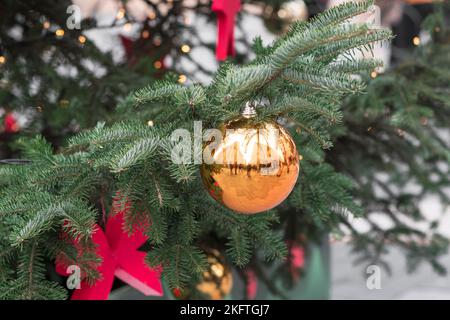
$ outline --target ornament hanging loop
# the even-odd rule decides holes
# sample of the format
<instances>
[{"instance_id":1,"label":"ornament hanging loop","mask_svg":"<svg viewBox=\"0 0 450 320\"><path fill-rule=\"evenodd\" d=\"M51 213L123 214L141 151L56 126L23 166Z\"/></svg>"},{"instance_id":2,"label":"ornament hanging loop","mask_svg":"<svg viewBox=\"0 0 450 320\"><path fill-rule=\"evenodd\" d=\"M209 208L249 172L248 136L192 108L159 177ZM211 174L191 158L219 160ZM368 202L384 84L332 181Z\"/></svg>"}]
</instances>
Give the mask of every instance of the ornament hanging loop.
<instances>
[{"instance_id":1,"label":"ornament hanging loop","mask_svg":"<svg viewBox=\"0 0 450 320\"><path fill-rule=\"evenodd\" d=\"M257 112L256 111L256 107L254 103L255 102L247 101L241 113L243 117L247 118L251 118L256 116Z\"/></svg>"}]
</instances>

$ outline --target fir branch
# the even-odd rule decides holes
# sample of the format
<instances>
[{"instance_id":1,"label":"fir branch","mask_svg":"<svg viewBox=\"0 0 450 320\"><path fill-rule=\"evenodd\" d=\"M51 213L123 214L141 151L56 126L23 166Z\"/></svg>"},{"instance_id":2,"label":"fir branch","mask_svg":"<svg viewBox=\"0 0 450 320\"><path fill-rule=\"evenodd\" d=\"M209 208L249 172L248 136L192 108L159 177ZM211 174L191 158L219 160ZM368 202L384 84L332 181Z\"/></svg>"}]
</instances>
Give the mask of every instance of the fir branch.
<instances>
[{"instance_id":1,"label":"fir branch","mask_svg":"<svg viewBox=\"0 0 450 320\"><path fill-rule=\"evenodd\" d=\"M159 81L152 85L146 87L139 90L134 93L134 104L138 106L150 102L159 101L173 97L174 93L186 90L186 88L177 84L172 83L167 81Z\"/></svg>"},{"instance_id":2,"label":"fir branch","mask_svg":"<svg viewBox=\"0 0 450 320\"><path fill-rule=\"evenodd\" d=\"M135 165L139 162L143 161L149 158L154 155L159 142L157 138L146 138L137 141L131 144L120 154L116 158L111 161L110 167L113 172L120 172L125 170Z\"/></svg>"}]
</instances>

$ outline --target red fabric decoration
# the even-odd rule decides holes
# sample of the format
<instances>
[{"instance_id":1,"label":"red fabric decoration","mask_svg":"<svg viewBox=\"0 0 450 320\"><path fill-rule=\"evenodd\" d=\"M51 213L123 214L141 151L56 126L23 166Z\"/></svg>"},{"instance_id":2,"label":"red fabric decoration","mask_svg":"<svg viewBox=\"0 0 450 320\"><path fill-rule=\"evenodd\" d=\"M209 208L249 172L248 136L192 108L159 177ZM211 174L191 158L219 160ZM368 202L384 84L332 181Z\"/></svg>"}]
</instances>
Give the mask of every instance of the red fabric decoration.
<instances>
[{"instance_id":1,"label":"red fabric decoration","mask_svg":"<svg viewBox=\"0 0 450 320\"><path fill-rule=\"evenodd\" d=\"M292 241L288 241L287 244L289 249L290 259L290 267L289 265L290 272L294 281L296 282L299 280L300 276L300 269L304 268L305 262L305 255L304 248L300 245Z\"/></svg>"},{"instance_id":2,"label":"red fabric decoration","mask_svg":"<svg viewBox=\"0 0 450 320\"><path fill-rule=\"evenodd\" d=\"M181 298L183 295L181 290L177 288L174 288L172 291L172 292L176 298Z\"/></svg>"},{"instance_id":3,"label":"red fabric decoration","mask_svg":"<svg viewBox=\"0 0 450 320\"><path fill-rule=\"evenodd\" d=\"M226 60L228 56L235 56L234 37L234 32L235 18L236 14L240 11L240 0L213 0L212 6L212 10L217 13L218 27L218 33L216 49L216 56L217 60L221 61Z\"/></svg>"},{"instance_id":4,"label":"red fabric decoration","mask_svg":"<svg viewBox=\"0 0 450 320\"><path fill-rule=\"evenodd\" d=\"M126 56L128 59L132 56L133 52L133 45L135 41L127 37L121 35L119 36L125 51Z\"/></svg>"},{"instance_id":5,"label":"red fabric decoration","mask_svg":"<svg viewBox=\"0 0 450 320\"><path fill-rule=\"evenodd\" d=\"M96 252L103 260L101 264L97 267L97 271L101 274L102 278L98 280L91 286L85 281L81 281L81 288L75 290L70 300L106 300L111 290L113 284L114 276L147 295L161 296L163 292L160 280L160 270L156 270L149 268L144 259L146 254L137 250L148 238L142 231L137 230L130 236L123 229L124 210L112 216L107 220L105 231L102 230L100 226L96 225L92 237L92 241L97 245ZM56 258L56 271L60 274L66 276L70 275L67 271L67 265L64 261L63 257ZM74 244L80 252L81 249L76 240Z\"/></svg>"},{"instance_id":6,"label":"red fabric decoration","mask_svg":"<svg viewBox=\"0 0 450 320\"><path fill-rule=\"evenodd\" d=\"M246 273L247 279L247 283L246 290L248 299L252 299L251 300L255 299L255 298L257 294L258 286L257 279L255 273L251 270L247 270Z\"/></svg>"},{"instance_id":7,"label":"red fabric decoration","mask_svg":"<svg viewBox=\"0 0 450 320\"><path fill-rule=\"evenodd\" d=\"M291 247L291 253L292 263L293 267L298 268L302 268L304 265L305 260L304 259L304 251L302 247L298 245L295 245Z\"/></svg>"},{"instance_id":8,"label":"red fabric decoration","mask_svg":"<svg viewBox=\"0 0 450 320\"><path fill-rule=\"evenodd\" d=\"M12 112L11 112L7 114L6 115L4 119L4 132L7 133L14 133L19 131L19 126L16 118Z\"/></svg>"},{"instance_id":9,"label":"red fabric decoration","mask_svg":"<svg viewBox=\"0 0 450 320\"><path fill-rule=\"evenodd\" d=\"M137 41L142 41L142 39L134 40L126 36L120 35L120 39L122 44L125 51L126 58L130 67L136 65L141 57L146 56L146 55L150 57L157 58L156 53L154 50L145 49L143 46L144 51L135 52L135 45ZM165 57L161 56L155 63L159 61L160 65L155 72L156 78L160 78L163 74L167 66L166 67L165 61Z\"/></svg>"}]
</instances>

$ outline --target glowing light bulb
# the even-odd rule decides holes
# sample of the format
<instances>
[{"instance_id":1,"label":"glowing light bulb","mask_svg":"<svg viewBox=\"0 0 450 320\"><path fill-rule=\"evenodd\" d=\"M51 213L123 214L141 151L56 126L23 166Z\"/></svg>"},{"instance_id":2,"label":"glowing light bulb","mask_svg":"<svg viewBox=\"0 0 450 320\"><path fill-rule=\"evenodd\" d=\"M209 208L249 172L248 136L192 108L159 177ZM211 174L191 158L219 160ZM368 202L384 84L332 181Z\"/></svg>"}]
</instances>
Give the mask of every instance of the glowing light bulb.
<instances>
[{"instance_id":1,"label":"glowing light bulb","mask_svg":"<svg viewBox=\"0 0 450 320\"><path fill-rule=\"evenodd\" d=\"M178 82L181 83L185 83L187 79L186 75L181 74L180 76L179 74Z\"/></svg>"},{"instance_id":2,"label":"glowing light bulb","mask_svg":"<svg viewBox=\"0 0 450 320\"><path fill-rule=\"evenodd\" d=\"M185 44L181 46L181 51L184 53L189 53L191 49L189 45Z\"/></svg>"},{"instance_id":3,"label":"glowing light bulb","mask_svg":"<svg viewBox=\"0 0 450 320\"><path fill-rule=\"evenodd\" d=\"M118 13L117 11L116 19L120 19L119 20L123 18L124 18L125 14L125 9L121 8L122 9L119 9Z\"/></svg>"},{"instance_id":4,"label":"glowing light bulb","mask_svg":"<svg viewBox=\"0 0 450 320\"><path fill-rule=\"evenodd\" d=\"M125 23L123 27L123 29L127 32L131 31L132 27L131 23Z\"/></svg>"},{"instance_id":5,"label":"glowing light bulb","mask_svg":"<svg viewBox=\"0 0 450 320\"><path fill-rule=\"evenodd\" d=\"M153 44L156 46L160 46L162 42L161 38L159 37L155 37L153 40Z\"/></svg>"},{"instance_id":6,"label":"glowing light bulb","mask_svg":"<svg viewBox=\"0 0 450 320\"><path fill-rule=\"evenodd\" d=\"M283 19L284 18L287 16L287 11L284 9L280 9L277 13L278 17Z\"/></svg>"},{"instance_id":7,"label":"glowing light bulb","mask_svg":"<svg viewBox=\"0 0 450 320\"><path fill-rule=\"evenodd\" d=\"M56 35L56 36L60 37L64 36L65 31L62 29L57 29L55 33Z\"/></svg>"},{"instance_id":8,"label":"glowing light bulb","mask_svg":"<svg viewBox=\"0 0 450 320\"><path fill-rule=\"evenodd\" d=\"M86 37L82 35L81 34L78 38L78 41L82 44L84 44L86 41Z\"/></svg>"},{"instance_id":9,"label":"glowing light bulb","mask_svg":"<svg viewBox=\"0 0 450 320\"><path fill-rule=\"evenodd\" d=\"M158 60L159 61L155 61L154 63L154 67L157 69L161 69L162 65L162 62Z\"/></svg>"},{"instance_id":10,"label":"glowing light bulb","mask_svg":"<svg viewBox=\"0 0 450 320\"><path fill-rule=\"evenodd\" d=\"M149 16L147 17L151 20L154 20L156 17L156 15L154 11L150 11L147 16Z\"/></svg>"},{"instance_id":11,"label":"glowing light bulb","mask_svg":"<svg viewBox=\"0 0 450 320\"><path fill-rule=\"evenodd\" d=\"M190 17L186 16L184 18L184 24L188 26L190 26L192 22Z\"/></svg>"}]
</instances>

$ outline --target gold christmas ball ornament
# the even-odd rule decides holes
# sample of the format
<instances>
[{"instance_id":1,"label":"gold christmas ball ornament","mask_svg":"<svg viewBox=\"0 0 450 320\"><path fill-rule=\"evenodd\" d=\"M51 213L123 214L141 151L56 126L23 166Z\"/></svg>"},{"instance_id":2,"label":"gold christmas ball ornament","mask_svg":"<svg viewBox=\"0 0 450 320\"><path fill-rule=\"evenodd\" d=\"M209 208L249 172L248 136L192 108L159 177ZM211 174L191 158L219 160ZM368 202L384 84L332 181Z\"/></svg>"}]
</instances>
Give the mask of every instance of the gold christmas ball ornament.
<instances>
[{"instance_id":1,"label":"gold christmas ball ornament","mask_svg":"<svg viewBox=\"0 0 450 320\"><path fill-rule=\"evenodd\" d=\"M174 297L181 300L191 299L196 297L201 298L205 298L213 300L222 300L230 293L233 285L233 279L230 266L226 263L225 258L217 249L206 249L208 268L203 273L200 281L196 284L194 288L188 289L176 289L172 290ZM201 294L201 296L193 295L194 291Z\"/></svg>"},{"instance_id":2,"label":"gold christmas ball ornament","mask_svg":"<svg viewBox=\"0 0 450 320\"><path fill-rule=\"evenodd\" d=\"M233 284L233 279L231 269L227 263L226 264L225 257L216 249L210 249L207 253L208 270L204 271L202 277L202 281L196 285L196 290L213 300L221 300L225 298L231 291Z\"/></svg>"},{"instance_id":3,"label":"gold christmas ball ornament","mask_svg":"<svg viewBox=\"0 0 450 320\"><path fill-rule=\"evenodd\" d=\"M282 19L287 23L291 24L297 21L304 21L308 19L308 10L307 6L303 0L295 0L289 1L283 3L277 13L278 18Z\"/></svg>"},{"instance_id":4,"label":"gold christmas ball ornament","mask_svg":"<svg viewBox=\"0 0 450 320\"><path fill-rule=\"evenodd\" d=\"M263 12L263 16L264 22L267 28L272 32L278 34L282 34L288 31L289 27L294 23L298 21L306 21L309 16L308 8L303 0L293 0L291 1L287 1L278 6L266 5Z\"/></svg>"},{"instance_id":5,"label":"gold christmas ball ornament","mask_svg":"<svg viewBox=\"0 0 450 320\"><path fill-rule=\"evenodd\" d=\"M299 173L299 156L294 141L286 130L275 121L256 122L256 109L252 104L248 103L240 116L225 123L205 143L201 173L202 179L210 195L216 200L228 208L242 214L253 214L272 209L286 199L294 187Z\"/></svg>"}]
</instances>

